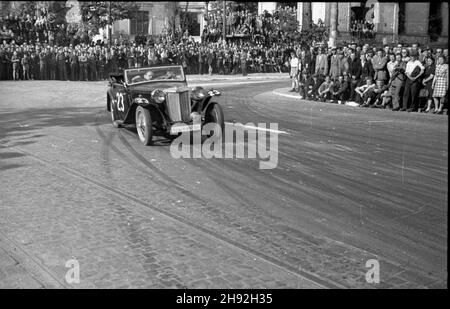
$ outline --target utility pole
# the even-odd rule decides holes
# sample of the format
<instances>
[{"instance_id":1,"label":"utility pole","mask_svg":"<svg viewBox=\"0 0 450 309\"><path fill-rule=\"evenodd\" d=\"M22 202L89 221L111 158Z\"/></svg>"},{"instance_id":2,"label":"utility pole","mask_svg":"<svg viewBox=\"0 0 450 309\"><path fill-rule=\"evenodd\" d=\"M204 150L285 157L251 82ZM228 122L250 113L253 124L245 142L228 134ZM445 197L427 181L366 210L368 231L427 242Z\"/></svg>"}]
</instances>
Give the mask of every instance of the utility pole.
<instances>
[{"instance_id":1,"label":"utility pole","mask_svg":"<svg viewBox=\"0 0 450 309\"><path fill-rule=\"evenodd\" d=\"M226 1L223 1L223 39L225 43L226 41Z\"/></svg>"},{"instance_id":2,"label":"utility pole","mask_svg":"<svg viewBox=\"0 0 450 309\"><path fill-rule=\"evenodd\" d=\"M337 2L333 2L331 3L330 4L330 25L329 46L336 47L336 43L338 35L337 31L338 21L338 4Z\"/></svg>"},{"instance_id":3,"label":"utility pole","mask_svg":"<svg viewBox=\"0 0 450 309\"><path fill-rule=\"evenodd\" d=\"M111 1L108 1L108 41L109 47L111 47L112 37L111 39L112 33L111 15Z\"/></svg>"}]
</instances>

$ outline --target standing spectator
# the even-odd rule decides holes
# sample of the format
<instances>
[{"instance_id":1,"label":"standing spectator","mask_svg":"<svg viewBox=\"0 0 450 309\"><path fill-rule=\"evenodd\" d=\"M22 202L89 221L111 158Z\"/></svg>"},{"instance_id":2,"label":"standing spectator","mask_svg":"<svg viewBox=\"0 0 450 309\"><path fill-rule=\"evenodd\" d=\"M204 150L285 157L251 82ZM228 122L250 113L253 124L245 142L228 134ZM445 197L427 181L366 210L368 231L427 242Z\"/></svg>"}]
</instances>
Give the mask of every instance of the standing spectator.
<instances>
[{"instance_id":1,"label":"standing spectator","mask_svg":"<svg viewBox=\"0 0 450 309\"><path fill-rule=\"evenodd\" d=\"M341 74L341 68L339 56L337 54L337 49L333 47L332 52L330 59L330 65L329 74L330 76L333 80L338 78Z\"/></svg>"},{"instance_id":2,"label":"standing spectator","mask_svg":"<svg viewBox=\"0 0 450 309\"><path fill-rule=\"evenodd\" d=\"M243 76L247 76L247 55L245 51L242 51L241 54L241 68L242 74Z\"/></svg>"},{"instance_id":3,"label":"standing spectator","mask_svg":"<svg viewBox=\"0 0 450 309\"><path fill-rule=\"evenodd\" d=\"M418 55L417 51L412 51L410 55L410 59L407 63L405 71L406 79L404 92L403 97L403 109L409 112L414 111L418 108L418 98L420 87L419 77L423 74L425 69L421 62L417 60Z\"/></svg>"},{"instance_id":4,"label":"standing spectator","mask_svg":"<svg viewBox=\"0 0 450 309\"><path fill-rule=\"evenodd\" d=\"M422 84L423 85L426 92L427 107L425 111L423 111L427 113L430 112L431 106L433 102L433 92L432 85L434 77L435 71L434 59L430 57L426 59L425 60L426 64Z\"/></svg>"},{"instance_id":5,"label":"standing spectator","mask_svg":"<svg viewBox=\"0 0 450 309\"><path fill-rule=\"evenodd\" d=\"M61 49L60 49L57 54L57 62L58 78L61 80L67 80L66 68L65 63L65 57Z\"/></svg>"},{"instance_id":6,"label":"standing spectator","mask_svg":"<svg viewBox=\"0 0 450 309\"><path fill-rule=\"evenodd\" d=\"M79 67L78 56L76 51L72 51L72 52L69 58L70 63L70 67L71 79L73 81L79 80L78 77Z\"/></svg>"},{"instance_id":7,"label":"standing spectator","mask_svg":"<svg viewBox=\"0 0 450 309\"><path fill-rule=\"evenodd\" d=\"M27 53L25 53L21 61L21 62L23 69L23 79L25 80L29 80L30 78L30 60Z\"/></svg>"},{"instance_id":8,"label":"standing spectator","mask_svg":"<svg viewBox=\"0 0 450 309\"><path fill-rule=\"evenodd\" d=\"M203 75L203 71L204 57L203 49L201 47L198 54L198 65L199 63L198 67L199 73L201 75Z\"/></svg>"},{"instance_id":9,"label":"standing spectator","mask_svg":"<svg viewBox=\"0 0 450 309\"><path fill-rule=\"evenodd\" d=\"M291 52L290 67L290 77L292 81L292 88L289 92L293 92L297 91L298 85L298 78L300 62L295 53L296 52Z\"/></svg>"},{"instance_id":10,"label":"standing spectator","mask_svg":"<svg viewBox=\"0 0 450 309\"><path fill-rule=\"evenodd\" d=\"M388 60L387 55L383 55L383 50L379 49L374 57L372 62L375 73L374 79L377 80L381 80L385 83L388 79L387 72L387 64Z\"/></svg>"},{"instance_id":11,"label":"standing spectator","mask_svg":"<svg viewBox=\"0 0 450 309\"><path fill-rule=\"evenodd\" d=\"M437 63L434 77L432 86L433 92L433 97L435 105L435 109L433 113L442 114L442 111L444 103L444 99L447 93L448 89L448 64L444 63L444 55L442 55L437 58Z\"/></svg>"},{"instance_id":12,"label":"standing spectator","mask_svg":"<svg viewBox=\"0 0 450 309\"><path fill-rule=\"evenodd\" d=\"M320 48L318 49L318 53L315 60L315 74L327 75L328 71L328 62L327 57L324 53L323 55L323 50L324 49Z\"/></svg>"},{"instance_id":13,"label":"standing spectator","mask_svg":"<svg viewBox=\"0 0 450 309\"><path fill-rule=\"evenodd\" d=\"M396 56L396 65L393 76L390 79L390 90L392 98L393 111L397 111L404 108L405 106L401 100L402 98L402 94L404 90L404 86L406 81L405 68L406 70L406 63L403 61L402 54L398 53Z\"/></svg>"},{"instance_id":14,"label":"standing spectator","mask_svg":"<svg viewBox=\"0 0 450 309\"><path fill-rule=\"evenodd\" d=\"M39 73L39 59L36 53L36 52L33 51L30 55L30 78L33 80L38 79Z\"/></svg>"},{"instance_id":15,"label":"standing spectator","mask_svg":"<svg viewBox=\"0 0 450 309\"><path fill-rule=\"evenodd\" d=\"M17 51L14 51L12 56L11 59L12 64L13 80L19 80L19 73L20 59L19 59Z\"/></svg>"},{"instance_id":16,"label":"standing spectator","mask_svg":"<svg viewBox=\"0 0 450 309\"><path fill-rule=\"evenodd\" d=\"M83 81L88 81L88 59L85 51L84 50L81 53L80 57L79 55L79 63L80 71L79 69L80 80Z\"/></svg>"},{"instance_id":17,"label":"standing spectator","mask_svg":"<svg viewBox=\"0 0 450 309\"><path fill-rule=\"evenodd\" d=\"M389 60L387 64L386 63L386 68L388 72L389 80L393 76L396 65L397 65L396 58L395 54L391 53L390 55L389 53Z\"/></svg>"},{"instance_id":18,"label":"standing spectator","mask_svg":"<svg viewBox=\"0 0 450 309\"><path fill-rule=\"evenodd\" d=\"M39 78L40 80L44 80L47 79L47 55L45 51L43 49L39 54L39 69L40 73L39 74Z\"/></svg>"}]
</instances>

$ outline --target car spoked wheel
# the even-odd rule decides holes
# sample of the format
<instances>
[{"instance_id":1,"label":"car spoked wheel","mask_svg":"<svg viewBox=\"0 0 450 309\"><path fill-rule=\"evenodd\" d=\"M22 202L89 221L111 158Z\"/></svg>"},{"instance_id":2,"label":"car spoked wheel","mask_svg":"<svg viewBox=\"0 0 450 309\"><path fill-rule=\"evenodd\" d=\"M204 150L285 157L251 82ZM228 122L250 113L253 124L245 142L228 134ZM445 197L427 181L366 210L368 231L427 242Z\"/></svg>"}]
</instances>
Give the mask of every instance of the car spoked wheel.
<instances>
[{"instance_id":1,"label":"car spoked wheel","mask_svg":"<svg viewBox=\"0 0 450 309\"><path fill-rule=\"evenodd\" d=\"M224 118L222 109L219 104L215 103L208 107L208 108L205 113L205 124L210 123L214 123L218 124L221 128L222 132L222 137L224 133ZM209 137L212 135L208 134L207 136Z\"/></svg>"},{"instance_id":2,"label":"car spoked wheel","mask_svg":"<svg viewBox=\"0 0 450 309\"><path fill-rule=\"evenodd\" d=\"M152 141L152 133L151 116L149 110L146 109L140 106L138 106L136 110L136 127L139 138L141 142L145 145L150 145Z\"/></svg>"}]
</instances>

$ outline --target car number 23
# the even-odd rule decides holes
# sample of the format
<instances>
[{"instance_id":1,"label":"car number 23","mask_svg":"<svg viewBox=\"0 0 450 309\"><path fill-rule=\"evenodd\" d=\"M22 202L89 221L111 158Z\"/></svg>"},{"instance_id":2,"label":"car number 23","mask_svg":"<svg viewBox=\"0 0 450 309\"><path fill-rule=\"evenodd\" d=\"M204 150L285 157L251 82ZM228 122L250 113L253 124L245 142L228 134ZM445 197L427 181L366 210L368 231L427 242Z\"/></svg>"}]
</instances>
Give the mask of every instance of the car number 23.
<instances>
[{"instance_id":1,"label":"car number 23","mask_svg":"<svg viewBox=\"0 0 450 309\"><path fill-rule=\"evenodd\" d=\"M118 92L116 95L117 97L117 108L118 110L123 112L125 108L124 107L124 98L123 93Z\"/></svg>"}]
</instances>

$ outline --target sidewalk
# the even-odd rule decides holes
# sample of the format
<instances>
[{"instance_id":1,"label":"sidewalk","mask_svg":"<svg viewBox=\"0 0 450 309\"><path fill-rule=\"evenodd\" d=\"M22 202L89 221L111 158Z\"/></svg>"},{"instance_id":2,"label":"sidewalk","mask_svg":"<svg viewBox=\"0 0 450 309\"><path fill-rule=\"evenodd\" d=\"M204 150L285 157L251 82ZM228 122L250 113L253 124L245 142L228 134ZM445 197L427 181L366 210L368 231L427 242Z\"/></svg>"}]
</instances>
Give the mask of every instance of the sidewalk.
<instances>
[{"instance_id":1,"label":"sidewalk","mask_svg":"<svg viewBox=\"0 0 450 309\"><path fill-rule=\"evenodd\" d=\"M246 76L242 76L242 74L230 75L224 75L214 74L210 75L206 74L201 75L197 74L191 75L185 75L188 82L212 81L233 80L237 81L237 80L241 81L246 80L255 80L280 79L284 79L289 80L289 73L251 73Z\"/></svg>"},{"instance_id":2,"label":"sidewalk","mask_svg":"<svg viewBox=\"0 0 450 309\"><path fill-rule=\"evenodd\" d=\"M272 90L273 94L289 98L298 100L299 101L307 101L314 102L310 100L300 99L300 96L298 92L290 92L291 87L288 87L284 88L280 88ZM360 107L356 104L358 103L351 103L347 102L343 105L351 107ZM443 109L443 114L446 115L448 114L448 110L447 109Z\"/></svg>"},{"instance_id":3,"label":"sidewalk","mask_svg":"<svg viewBox=\"0 0 450 309\"><path fill-rule=\"evenodd\" d=\"M315 102L311 100L301 99L300 98L300 94L297 92L291 92L290 93L291 87L287 87L285 88L281 88L275 89L274 88L273 93L277 95L286 97L294 99L301 101L304 101ZM354 107L358 107L358 105L359 104L346 102L344 105L347 106ZM328 102L322 102L325 103L330 103Z\"/></svg>"}]
</instances>

